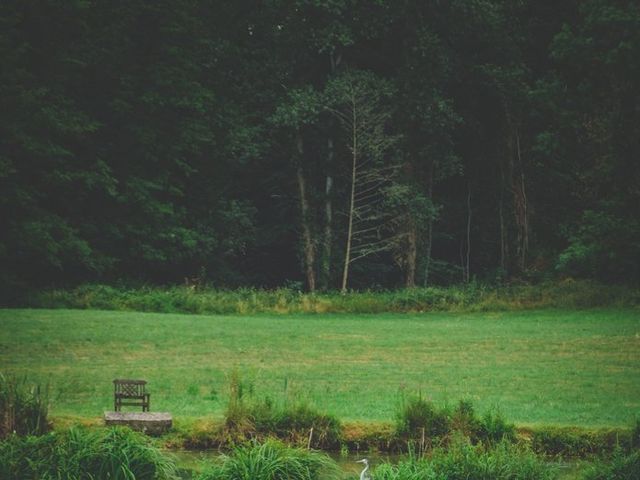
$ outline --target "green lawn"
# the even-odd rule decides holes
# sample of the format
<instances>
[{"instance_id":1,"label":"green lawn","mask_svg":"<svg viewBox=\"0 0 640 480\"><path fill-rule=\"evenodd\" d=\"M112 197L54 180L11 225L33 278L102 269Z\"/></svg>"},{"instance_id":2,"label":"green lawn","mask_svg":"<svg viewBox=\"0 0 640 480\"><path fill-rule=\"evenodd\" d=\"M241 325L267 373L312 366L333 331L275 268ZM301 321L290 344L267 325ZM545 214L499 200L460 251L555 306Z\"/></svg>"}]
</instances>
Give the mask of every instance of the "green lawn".
<instances>
[{"instance_id":1,"label":"green lawn","mask_svg":"<svg viewBox=\"0 0 640 480\"><path fill-rule=\"evenodd\" d=\"M532 311L504 313L377 315L208 316L69 310L22 310L0 309L0 370L51 384L52 414L94 417L111 408L112 378L144 378L150 382L152 410L173 412L174 416L199 416L221 414L225 406L228 374L236 367L256 395L282 400L285 396L302 398L344 420L392 420L402 392L422 394L441 404L467 398L482 412L494 406L516 424L565 424L585 426L628 426L640 412L640 310Z\"/></svg>"}]
</instances>

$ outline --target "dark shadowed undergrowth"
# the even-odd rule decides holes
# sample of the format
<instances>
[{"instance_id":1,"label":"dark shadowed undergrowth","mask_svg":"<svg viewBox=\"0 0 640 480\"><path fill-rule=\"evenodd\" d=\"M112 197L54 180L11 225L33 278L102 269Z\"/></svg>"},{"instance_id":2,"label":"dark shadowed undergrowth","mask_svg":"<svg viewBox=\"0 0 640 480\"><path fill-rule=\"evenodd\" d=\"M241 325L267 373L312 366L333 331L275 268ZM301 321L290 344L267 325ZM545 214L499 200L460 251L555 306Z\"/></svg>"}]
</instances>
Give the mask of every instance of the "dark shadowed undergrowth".
<instances>
[{"instance_id":1,"label":"dark shadowed undergrowth","mask_svg":"<svg viewBox=\"0 0 640 480\"><path fill-rule=\"evenodd\" d=\"M170 313L225 314L282 313L365 313L443 311L502 311L541 308L584 308L608 306L637 306L640 302L640 290L629 287L604 285L593 282L567 280L560 282L553 282L532 286L488 286L474 283L462 286L417 288L392 291L369 291L353 292L343 295L336 292L330 293L311 294L292 289L265 290L249 288L233 290L221 290L210 287L193 288L184 286L131 288L89 284L66 290L48 290L32 293L20 302L19 306L42 308L69 308L138 311Z\"/></svg>"},{"instance_id":2,"label":"dark shadowed undergrowth","mask_svg":"<svg viewBox=\"0 0 640 480\"><path fill-rule=\"evenodd\" d=\"M20 435L39 435L44 433L49 429L48 418L48 388L37 384L31 384L24 378L18 378L14 376L6 376L0 373L0 440L13 433Z\"/></svg>"},{"instance_id":3,"label":"dark shadowed undergrowth","mask_svg":"<svg viewBox=\"0 0 640 480\"><path fill-rule=\"evenodd\" d=\"M155 447L147 437L123 428L92 430L73 429L62 432L54 432L41 436L24 436L12 435L0 444L0 479L5 480L51 479L62 480L106 479L123 480L164 480L177 479L175 466L172 459Z\"/></svg>"},{"instance_id":4,"label":"dark shadowed undergrowth","mask_svg":"<svg viewBox=\"0 0 640 480\"><path fill-rule=\"evenodd\" d=\"M583 480L638 480L640 477L640 450L627 454L618 449L611 458L607 460L594 460L592 464L586 470L583 476Z\"/></svg>"}]
</instances>

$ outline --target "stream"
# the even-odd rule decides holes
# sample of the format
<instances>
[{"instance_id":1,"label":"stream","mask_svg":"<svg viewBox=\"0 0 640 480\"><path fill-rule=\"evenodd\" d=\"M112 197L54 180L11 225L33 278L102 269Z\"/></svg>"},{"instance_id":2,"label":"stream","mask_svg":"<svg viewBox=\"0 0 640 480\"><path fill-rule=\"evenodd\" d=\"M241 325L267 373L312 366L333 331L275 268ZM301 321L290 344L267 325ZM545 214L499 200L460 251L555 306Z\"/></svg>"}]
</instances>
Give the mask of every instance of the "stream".
<instances>
[{"instance_id":1,"label":"stream","mask_svg":"<svg viewBox=\"0 0 640 480\"><path fill-rule=\"evenodd\" d=\"M355 462L365 457L370 461L373 468L378 464L383 462L390 463L396 463L402 460L407 455L399 454L368 453L365 455L361 453L357 454L344 454L332 452L328 454L338 465L344 473L344 479L357 479L363 465ZM175 458L178 466L181 478L186 480L194 478L206 464L212 462L222 454L217 450L202 451L180 450L167 450L166 452ZM558 469L557 480L569 480L578 479L580 471L584 468L584 463L565 461L560 462L556 461L548 463Z\"/></svg>"}]
</instances>

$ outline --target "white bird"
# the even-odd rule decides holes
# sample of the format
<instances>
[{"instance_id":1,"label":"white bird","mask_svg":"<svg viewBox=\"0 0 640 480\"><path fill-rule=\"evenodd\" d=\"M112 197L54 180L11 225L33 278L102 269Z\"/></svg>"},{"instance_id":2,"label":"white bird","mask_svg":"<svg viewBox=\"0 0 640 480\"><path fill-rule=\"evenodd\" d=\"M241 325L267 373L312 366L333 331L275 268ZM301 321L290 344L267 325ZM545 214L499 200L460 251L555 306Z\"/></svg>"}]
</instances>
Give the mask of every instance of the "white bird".
<instances>
[{"instance_id":1,"label":"white bird","mask_svg":"<svg viewBox=\"0 0 640 480\"><path fill-rule=\"evenodd\" d=\"M360 480L371 480L372 478L370 474L368 472L369 468L369 464L367 459L365 458L363 459L356 462L357 463L362 463L366 466L365 467L360 474Z\"/></svg>"}]
</instances>

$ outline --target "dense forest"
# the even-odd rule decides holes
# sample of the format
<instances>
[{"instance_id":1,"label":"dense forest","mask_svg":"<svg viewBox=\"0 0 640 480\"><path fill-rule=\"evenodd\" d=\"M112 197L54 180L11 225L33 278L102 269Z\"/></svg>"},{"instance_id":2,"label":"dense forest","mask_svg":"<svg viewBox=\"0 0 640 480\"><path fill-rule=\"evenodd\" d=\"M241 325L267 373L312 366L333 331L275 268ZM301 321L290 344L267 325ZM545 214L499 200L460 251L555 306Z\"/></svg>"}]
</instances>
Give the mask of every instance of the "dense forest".
<instances>
[{"instance_id":1,"label":"dense forest","mask_svg":"<svg viewBox=\"0 0 640 480\"><path fill-rule=\"evenodd\" d=\"M218 287L289 287L319 290L407 287L472 282L527 282L564 276L620 283L638 283L640 272L640 4L631 0L156 0L3 0L0 6L0 288L7 291L90 282L171 284L203 281Z\"/></svg>"}]
</instances>

